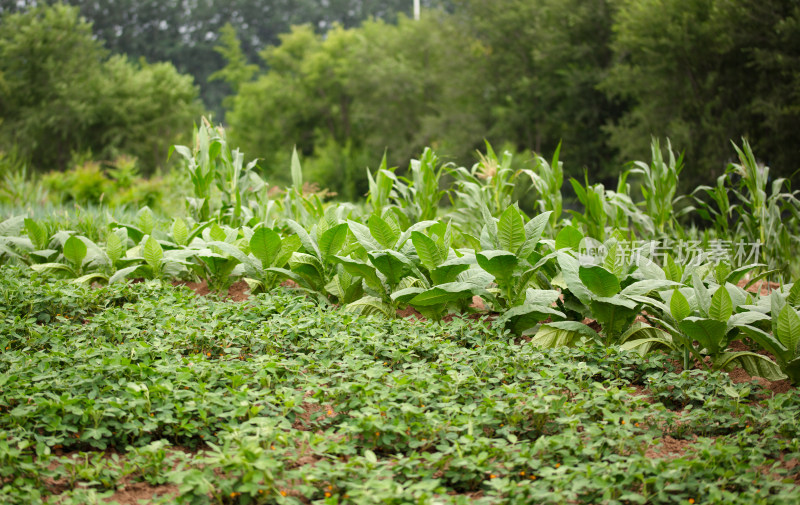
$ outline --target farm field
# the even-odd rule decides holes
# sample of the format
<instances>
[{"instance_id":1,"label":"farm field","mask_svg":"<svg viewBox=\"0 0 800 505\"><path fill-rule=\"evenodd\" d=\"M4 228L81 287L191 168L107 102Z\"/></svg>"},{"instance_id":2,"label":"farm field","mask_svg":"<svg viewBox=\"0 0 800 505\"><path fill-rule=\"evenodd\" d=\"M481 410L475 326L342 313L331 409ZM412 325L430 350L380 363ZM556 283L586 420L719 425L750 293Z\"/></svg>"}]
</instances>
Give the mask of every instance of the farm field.
<instances>
[{"instance_id":1,"label":"farm field","mask_svg":"<svg viewBox=\"0 0 800 505\"><path fill-rule=\"evenodd\" d=\"M157 281L89 289L64 281L48 282L9 266L2 267L2 356L0 465L5 503L136 503L136 498L158 503L210 503L794 503L797 499L798 423L800 402L795 389L776 393L766 381L735 383L727 373L680 369L662 353L646 357L592 344L544 351L487 323L458 317L446 323L355 315L339 310L321 310L313 301L282 288L235 303Z\"/></svg>"},{"instance_id":2,"label":"farm field","mask_svg":"<svg viewBox=\"0 0 800 505\"><path fill-rule=\"evenodd\" d=\"M799 383L800 379L800 286L796 280L800 202L785 180L771 181L745 141L716 187L701 187L688 196L676 194L683 160L654 140L652 161L630 164L613 192L601 184L569 180L580 207L565 209L560 153L518 169L510 152L496 154L489 144L471 169L445 164L428 148L401 174L384 163L368 173L370 189L365 202L338 202L305 181L297 152L290 165L292 185L274 192L242 153L228 144L224 130L203 122L191 147L176 146L172 155L182 160L185 192L172 195L186 210L169 216L148 207L63 207L46 216L22 205L3 208L0 235L0 501L11 503L500 503L658 504L663 503L796 503L800 497ZM6 193L38 194L35 180L21 180ZM527 208L518 198L523 179L535 200Z\"/></svg>"}]
</instances>

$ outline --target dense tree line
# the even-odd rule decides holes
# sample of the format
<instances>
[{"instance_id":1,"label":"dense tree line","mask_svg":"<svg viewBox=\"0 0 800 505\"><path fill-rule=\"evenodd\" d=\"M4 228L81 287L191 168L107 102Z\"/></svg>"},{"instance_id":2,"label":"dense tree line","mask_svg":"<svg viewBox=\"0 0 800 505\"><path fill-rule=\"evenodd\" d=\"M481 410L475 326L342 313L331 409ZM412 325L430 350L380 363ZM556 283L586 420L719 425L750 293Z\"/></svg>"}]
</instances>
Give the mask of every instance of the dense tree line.
<instances>
[{"instance_id":1,"label":"dense tree line","mask_svg":"<svg viewBox=\"0 0 800 505\"><path fill-rule=\"evenodd\" d=\"M135 60L143 57L149 62L171 62L179 72L193 76L200 87L201 97L206 107L221 119L224 113L220 102L231 90L222 82L207 79L224 64L224 59L214 50L222 27L229 23L235 28L242 44L243 53L251 63L258 62L258 52L268 45L278 43L280 34L288 31L292 25L309 24L322 33L337 23L345 27L355 27L365 19L376 17L393 22L399 12L411 13L412 0L251 0L0 0L0 11L4 13L27 10L33 6L62 2L79 8L82 16L92 23L95 36L114 54L124 54ZM431 5L431 0L423 0L422 5Z\"/></svg>"},{"instance_id":2,"label":"dense tree line","mask_svg":"<svg viewBox=\"0 0 800 505\"><path fill-rule=\"evenodd\" d=\"M38 8L22 13L4 15L0 24L0 151L13 152L22 159L27 159L39 170L64 169L75 158L111 159L123 154L135 156L146 173L163 164L170 145L186 137L193 121L202 111L191 76L179 74L170 63L133 61L122 55L110 56L99 41L93 38L91 25L79 17L77 9L62 5L51 8Z\"/></svg>"},{"instance_id":3,"label":"dense tree line","mask_svg":"<svg viewBox=\"0 0 800 505\"><path fill-rule=\"evenodd\" d=\"M647 159L651 136L671 138L673 146L686 153L685 187L708 181L723 171L732 154L730 142L745 135L776 176L793 176L800 163L800 0L492 0L429 0L421 22L409 20L412 0L315 0L260 2L253 0L173 0L160 2L120 0L71 0L92 23L96 39L83 41L108 76L116 66L143 76L159 67L153 62L170 61L174 66L170 79L180 80L175 70L194 76L206 108L224 116L232 135L248 155L262 157L262 168L273 177L286 177L287 157L296 144L312 177L346 196L355 197L365 192L364 166L375 166L386 151L390 164L403 166L427 144L457 164L470 164L484 140L518 152L533 150L548 156L561 141L566 172L574 177L589 169L594 180L613 179L628 159ZM77 74L59 88L70 105L35 109L36 97L9 93L14 74L6 55L0 51L1 131L22 143L41 124L54 129L59 121L53 111L78 111L90 89ZM96 129L56 126L76 143L107 142L108 132ZM0 50L7 52L13 32L8 12L26 9L31 1L0 0L5 22ZM141 63L104 55L100 42L112 53L145 58ZM108 77L103 86L131 87L126 79ZM135 116L128 121L131 131L144 131ZM15 117L31 118L25 128L18 128ZM78 23L84 40L89 25ZM86 66L67 57L75 69Z\"/></svg>"}]
</instances>

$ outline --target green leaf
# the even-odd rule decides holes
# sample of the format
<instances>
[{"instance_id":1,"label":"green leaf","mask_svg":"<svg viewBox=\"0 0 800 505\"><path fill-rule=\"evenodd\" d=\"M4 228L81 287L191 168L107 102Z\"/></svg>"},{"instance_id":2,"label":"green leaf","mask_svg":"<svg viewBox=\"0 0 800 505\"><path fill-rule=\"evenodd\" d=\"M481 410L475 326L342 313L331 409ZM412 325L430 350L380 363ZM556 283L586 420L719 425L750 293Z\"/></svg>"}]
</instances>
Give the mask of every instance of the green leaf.
<instances>
[{"instance_id":1,"label":"green leaf","mask_svg":"<svg viewBox=\"0 0 800 505\"><path fill-rule=\"evenodd\" d=\"M382 248L379 242L373 238L368 227L360 223L354 221L348 220L347 223L351 232L352 232L359 244L367 251L377 250Z\"/></svg>"},{"instance_id":2,"label":"green leaf","mask_svg":"<svg viewBox=\"0 0 800 505\"><path fill-rule=\"evenodd\" d=\"M512 252L501 250L480 251L476 256L477 261L480 267L493 276L501 283L505 284L511 277L518 262L517 256Z\"/></svg>"},{"instance_id":3,"label":"green leaf","mask_svg":"<svg viewBox=\"0 0 800 505\"><path fill-rule=\"evenodd\" d=\"M112 265L114 265L123 255L125 251L123 243L119 236L115 233L112 232L107 234L106 241L106 252Z\"/></svg>"},{"instance_id":4,"label":"green leaf","mask_svg":"<svg viewBox=\"0 0 800 505\"><path fill-rule=\"evenodd\" d=\"M507 208L500 216L498 224L498 240L501 248L512 253L516 254L519 249L525 241L526 237L524 221L517 207L513 205Z\"/></svg>"},{"instance_id":5,"label":"green leaf","mask_svg":"<svg viewBox=\"0 0 800 505\"><path fill-rule=\"evenodd\" d=\"M15 216L0 222L0 236L14 236L19 235L24 226L24 222L25 220L24 216Z\"/></svg>"},{"instance_id":6,"label":"green leaf","mask_svg":"<svg viewBox=\"0 0 800 505\"><path fill-rule=\"evenodd\" d=\"M778 317L777 332L777 337L782 344L787 348L790 354L791 358L798 356L798 343L800 343L800 317L795 309L788 304L786 304L781 311Z\"/></svg>"},{"instance_id":7,"label":"green leaf","mask_svg":"<svg viewBox=\"0 0 800 505\"><path fill-rule=\"evenodd\" d=\"M621 294L628 296L640 296L645 295L654 291L676 286L676 283L671 281L663 280L648 279L632 283L621 291Z\"/></svg>"},{"instance_id":8,"label":"green leaf","mask_svg":"<svg viewBox=\"0 0 800 505\"><path fill-rule=\"evenodd\" d=\"M692 315L692 309L684 295L677 289L674 289L670 301L670 311L672 316L675 321L679 322Z\"/></svg>"},{"instance_id":9,"label":"green leaf","mask_svg":"<svg viewBox=\"0 0 800 505\"><path fill-rule=\"evenodd\" d=\"M420 306L425 307L448 303L454 301L470 297L476 288L473 284L460 282L454 282L433 287L420 293L410 300L408 303L414 306Z\"/></svg>"},{"instance_id":10,"label":"green leaf","mask_svg":"<svg viewBox=\"0 0 800 505\"><path fill-rule=\"evenodd\" d=\"M389 224L379 216L374 214L368 219L368 226L371 234L374 239L381 244L382 247L386 249L393 249L397 242L398 236Z\"/></svg>"},{"instance_id":11,"label":"green leaf","mask_svg":"<svg viewBox=\"0 0 800 505\"><path fill-rule=\"evenodd\" d=\"M411 234L411 239L423 266L430 272L445 260L441 257L439 248L431 238L417 230Z\"/></svg>"},{"instance_id":12,"label":"green leaf","mask_svg":"<svg viewBox=\"0 0 800 505\"><path fill-rule=\"evenodd\" d=\"M699 274L695 271L692 275L692 282L700 312L704 315L708 315L711 303L711 298L706 287Z\"/></svg>"},{"instance_id":13,"label":"green leaf","mask_svg":"<svg viewBox=\"0 0 800 505\"><path fill-rule=\"evenodd\" d=\"M638 313L638 305L633 301L620 297L601 297L592 301L590 305L595 318L602 328L602 332L606 337L609 342L614 342L619 334L630 324Z\"/></svg>"},{"instance_id":14,"label":"green leaf","mask_svg":"<svg viewBox=\"0 0 800 505\"><path fill-rule=\"evenodd\" d=\"M410 274L414 267L412 262L402 254L390 249L379 251L370 251L368 255L372 264L386 277L387 281L390 286L396 286L402 278Z\"/></svg>"},{"instance_id":15,"label":"green leaf","mask_svg":"<svg viewBox=\"0 0 800 505\"><path fill-rule=\"evenodd\" d=\"M142 250L142 255L146 263L155 271L159 271L161 266L161 261L163 257L163 250L161 246L154 237L150 236L145 243Z\"/></svg>"},{"instance_id":16,"label":"green leaf","mask_svg":"<svg viewBox=\"0 0 800 505\"><path fill-rule=\"evenodd\" d=\"M676 282L681 282L682 280L683 271L674 261L671 255L667 255L665 267L664 269L667 279Z\"/></svg>"},{"instance_id":17,"label":"green leaf","mask_svg":"<svg viewBox=\"0 0 800 505\"><path fill-rule=\"evenodd\" d=\"M210 238L214 241L222 242L226 241L227 235L223 229L215 222L211 226L209 233Z\"/></svg>"},{"instance_id":18,"label":"green leaf","mask_svg":"<svg viewBox=\"0 0 800 505\"><path fill-rule=\"evenodd\" d=\"M590 304L592 298L592 294L583 283L579 276L579 261L567 253L562 251L557 251L557 258L564 279L570 292L576 296L582 303L586 305Z\"/></svg>"},{"instance_id":19,"label":"green leaf","mask_svg":"<svg viewBox=\"0 0 800 505\"><path fill-rule=\"evenodd\" d=\"M407 303L419 294L425 291L425 288L414 286L395 291L390 295L391 299L398 302L403 303Z\"/></svg>"},{"instance_id":20,"label":"green leaf","mask_svg":"<svg viewBox=\"0 0 800 505\"><path fill-rule=\"evenodd\" d=\"M272 266L274 261L277 257L281 249L281 239L277 232L269 228L262 226L255 230L249 242L251 252L261 263L264 268ZM278 267L283 265L274 265Z\"/></svg>"},{"instance_id":21,"label":"green leaf","mask_svg":"<svg viewBox=\"0 0 800 505\"><path fill-rule=\"evenodd\" d=\"M671 336L666 332L662 330L648 325L642 322L635 323L619 337L618 341L622 350L633 350L643 356L649 352L655 347L665 347L672 350L676 350L677 346L673 343Z\"/></svg>"},{"instance_id":22,"label":"green leaf","mask_svg":"<svg viewBox=\"0 0 800 505\"><path fill-rule=\"evenodd\" d=\"M768 358L762 355L756 353L744 351L738 352L725 352L719 355L714 361L714 368L731 371L734 367L739 366L752 376L759 377L772 381L785 379L786 375L782 373L780 367Z\"/></svg>"},{"instance_id":23,"label":"green leaf","mask_svg":"<svg viewBox=\"0 0 800 505\"><path fill-rule=\"evenodd\" d=\"M87 253L87 246L81 239L75 236L71 236L64 242L63 253L64 257L77 267L80 267Z\"/></svg>"},{"instance_id":24,"label":"green leaf","mask_svg":"<svg viewBox=\"0 0 800 505\"><path fill-rule=\"evenodd\" d=\"M37 249L43 249L47 247L47 236L46 229L38 224L33 219L25 218L24 223L25 228L29 237Z\"/></svg>"},{"instance_id":25,"label":"green leaf","mask_svg":"<svg viewBox=\"0 0 800 505\"><path fill-rule=\"evenodd\" d=\"M144 234L151 234L156 224L155 219L152 212L149 207L145 206L138 213L138 221L139 229L141 229Z\"/></svg>"},{"instance_id":26,"label":"green leaf","mask_svg":"<svg viewBox=\"0 0 800 505\"><path fill-rule=\"evenodd\" d=\"M578 272L581 282L591 291L599 297L610 297L619 293L621 289L619 281L614 274L599 266L580 266Z\"/></svg>"},{"instance_id":27,"label":"green leaf","mask_svg":"<svg viewBox=\"0 0 800 505\"><path fill-rule=\"evenodd\" d=\"M554 348L562 346L570 346L582 337L586 337L592 339L596 339L597 335L592 329L582 323L571 321L562 321L543 325L530 341L530 344L545 349Z\"/></svg>"},{"instance_id":28,"label":"green leaf","mask_svg":"<svg viewBox=\"0 0 800 505\"><path fill-rule=\"evenodd\" d=\"M556 250L569 248L575 251L579 251L580 244L584 237L580 230L573 226L566 226L558 234L556 238L555 245Z\"/></svg>"},{"instance_id":29,"label":"green leaf","mask_svg":"<svg viewBox=\"0 0 800 505\"><path fill-rule=\"evenodd\" d=\"M302 170L297 151L296 146L293 150L291 160L291 174L293 187L297 192L302 192L303 181Z\"/></svg>"},{"instance_id":30,"label":"green leaf","mask_svg":"<svg viewBox=\"0 0 800 505\"><path fill-rule=\"evenodd\" d=\"M687 317L679 323L679 327L690 339L695 340L712 355L716 355L721 351L720 347L724 341L727 330L727 324L718 320L694 317Z\"/></svg>"},{"instance_id":31,"label":"green leaf","mask_svg":"<svg viewBox=\"0 0 800 505\"><path fill-rule=\"evenodd\" d=\"M302 245L307 253L314 255L318 258L320 257L320 252L315 242L311 238L304 228L298 223L290 219L287 221L287 225L295 235L299 238Z\"/></svg>"},{"instance_id":32,"label":"green leaf","mask_svg":"<svg viewBox=\"0 0 800 505\"><path fill-rule=\"evenodd\" d=\"M125 279L126 278L140 268L143 265L134 265L118 270L109 278L108 283L110 285Z\"/></svg>"},{"instance_id":33,"label":"green leaf","mask_svg":"<svg viewBox=\"0 0 800 505\"><path fill-rule=\"evenodd\" d=\"M542 321L549 318L557 321L567 317L564 313L548 306L540 305L532 305L526 304L512 308L503 314L499 320L501 322L516 335L521 335L524 331L534 327Z\"/></svg>"},{"instance_id":34,"label":"green leaf","mask_svg":"<svg viewBox=\"0 0 800 505\"><path fill-rule=\"evenodd\" d=\"M384 289L378 276L375 267L371 265L358 260L347 257L335 256L331 260L340 263L345 270L352 275L360 277L364 279L368 286L378 291L382 291Z\"/></svg>"},{"instance_id":35,"label":"green leaf","mask_svg":"<svg viewBox=\"0 0 800 505\"><path fill-rule=\"evenodd\" d=\"M526 243L530 242L535 244L539 242L553 212L554 211L548 211L541 213L531 219L525 226Z\"/></svg>"},{"instance_id":36,"label":"green leaf","mask_svg":"<svg viewBox=\"0 0 800 505\"><path fill-rule=\"evenodd\" d=\"M471 264L475 263L475 257L461 257L445 261L430 272L433 284L443 284L455 281L459 274L469 269Z\"/></svg>"},{"instance_id":37,"label":"green leaf","mask_svg":"<svg viewBox=\"0 0 800 505\"><path fill-rule=\"evenodd\" d=\"M175 243L182 246L188 244L189 234L189 230L185 222L181 218L177 218L173 221L172 228L172 237Z\"/></svg>"},{"instance_id":38,"label":"green leaf","mask_svg":"<svg viewBox=\"0 0 800 505\"><path fill-rule=\"evenodd\" d=\"M35 264L31 265L31 269L37 272L44 272L65 271L70 273L73 277L77 275L74 270L68 265L60 263L43 263L41 264Z\"/></svg>"},{"instance_id":39,"label":"green leaf","mask_svg":"<svg viewBox=\"0 0 800 505\"><path fill-rule=\"evenodd\" d=\"M77 278L72 281L73 283L78 284L91 284L94 280L103 281L107 281L109 280L107 276L103 274L98 272L93 272L95 273L90 273Z\"/></svg>"},{"instance_id":40,"label":"green leaf","mask_svg":"<svg viewBox=\"0 0 800 505\"><path fill-rule=\"evenodd\" d=\"M357 300L348 304L344 308L345 311L364 315L379 314L387 318L394 318L396 314L391 306L387 304L380 299L372 296L365 296Z\"/></svg>"},{"instance_id":41,"label":"green leaf","mask_svg":"<svg viewBox=\"0 0 800 505\"><path fill-rule=\"evenodd\" d=\"M290 257L289 264L291 271L308 278L312 279L316 283L323 281L324 270L321 263L315 256L308 254L296 252Z\"/></svg>"},{"instance_id":42,"label":"green leaf","mask_svg":"<svg viewBox=\"0 0 800 505\"><path fill-rule=\"evenodd\" d=\"M296 235L290 235L282 240L279 252L273 263L276 267L284 267L291 257L293 253L297 252L301 247L301 243L300 238Z\"/></svg>"},{"instance_id":43,"label":"green leaf","mask_svg":"<svg viewBox=\"0 0 800 505\"><path fill-rule=\"evenodd\" d=\"M709 309L709 317L718 321L727 322L730 318L733 312L733 308L731 298L727 290L724 286L720 286L712 297Z\"/></svg>"},{"instance_id":44,"label":"green leaf","mask_svg":"<svg viewBox=\"0 0 800 505\"><path fill-rule=\"evenodd\" d=\"M330 258L340 252L347 238L348 226L346 223L341 223L324 231L320 237L318 246L321 257L319 258L324 262L328 262Z\"/></svg>"},{"instance_id":45,"label":"green leaf","mask_svg":"<svg viewBox=\"0 0 800 505\"><path fill-rule=\"evenodd\" d=\"M788 303L794 306L800 305L800 281L794 283L791 288L786 300Z\"/></svg>"}]
</instances>

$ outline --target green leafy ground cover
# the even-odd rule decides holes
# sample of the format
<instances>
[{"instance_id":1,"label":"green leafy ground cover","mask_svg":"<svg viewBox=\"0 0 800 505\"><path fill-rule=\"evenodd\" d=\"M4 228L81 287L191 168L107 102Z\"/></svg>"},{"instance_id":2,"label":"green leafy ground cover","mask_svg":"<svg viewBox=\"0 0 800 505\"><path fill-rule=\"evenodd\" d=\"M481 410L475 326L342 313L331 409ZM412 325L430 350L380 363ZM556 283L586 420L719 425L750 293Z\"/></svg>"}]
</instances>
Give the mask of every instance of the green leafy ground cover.
<instances>
[{"instance_id":1,"label":"green leafy ground cover","mask_svg":"<svg viewBox=\"0 0 800 505\"><path fill-rule=\"evenodd\" d=\"M319 305L280 287L237 304L195 294L159 280L94 288L40 276L27 268L0 267L0 501L7 503L92 503L121 496L116 488L138 486L154 492L176 490L182 503L796 503L799 497L798 479L800 399L795 391L773 395L753 383L734 384L726 373L692 370L676 373L669 354L640 355L597 345L541 349L497 326L457 316L447 324L366 316ZM169 493L151 502L174 503Z\"/></svg>"}]
</instances>

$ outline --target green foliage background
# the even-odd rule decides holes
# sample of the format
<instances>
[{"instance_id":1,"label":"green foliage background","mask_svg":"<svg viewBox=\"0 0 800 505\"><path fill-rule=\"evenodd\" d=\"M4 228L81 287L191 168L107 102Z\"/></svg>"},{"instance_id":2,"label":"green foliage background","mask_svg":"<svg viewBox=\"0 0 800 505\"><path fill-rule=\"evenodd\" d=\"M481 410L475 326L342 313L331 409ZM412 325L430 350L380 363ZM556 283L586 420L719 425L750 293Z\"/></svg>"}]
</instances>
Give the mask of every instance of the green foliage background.
<instances>
[{"instance_id":1,"label":"green foliage background","mask_svg":"<svg viewBox=\"0 0 800 505\"><path fill-rule=\"evenodd\" d=\"M309 179L350 199L362 197L367 188L364 166L376 167L385 151L390 165L403 167L425 146L433 147L447 160L469 166L485 139L519 153L529 150L549 155L561 141L565 175L580 178L583 171L609 186L623 167L623 161L648 157L651 136L671 138L673 147L687 155L681 183L685 192L720 175L731 160L730 141L746 137L775 177L794 177L799 164L800 80L800 0L770 0L756 3L743 0L504 0L428 0L421 22L409 20L412 2L355 0L280 2L198 0L153 2L114 0L68 2L81 11L64 7L27 9L33 2L2 1L3 31L0 40L0 151L11 152L14 147L38 169L68 168L75 153L91 152L95 158L110 159L122 153L137 157L145 174L163 165L169 145L184 141L201 110L196 98L201 97L206 112L227 123L232 140L247 153L262 158L261 169L278 184L289 181L288 157L295 144L303 156Z\"/></svg>"}]
</instances>

